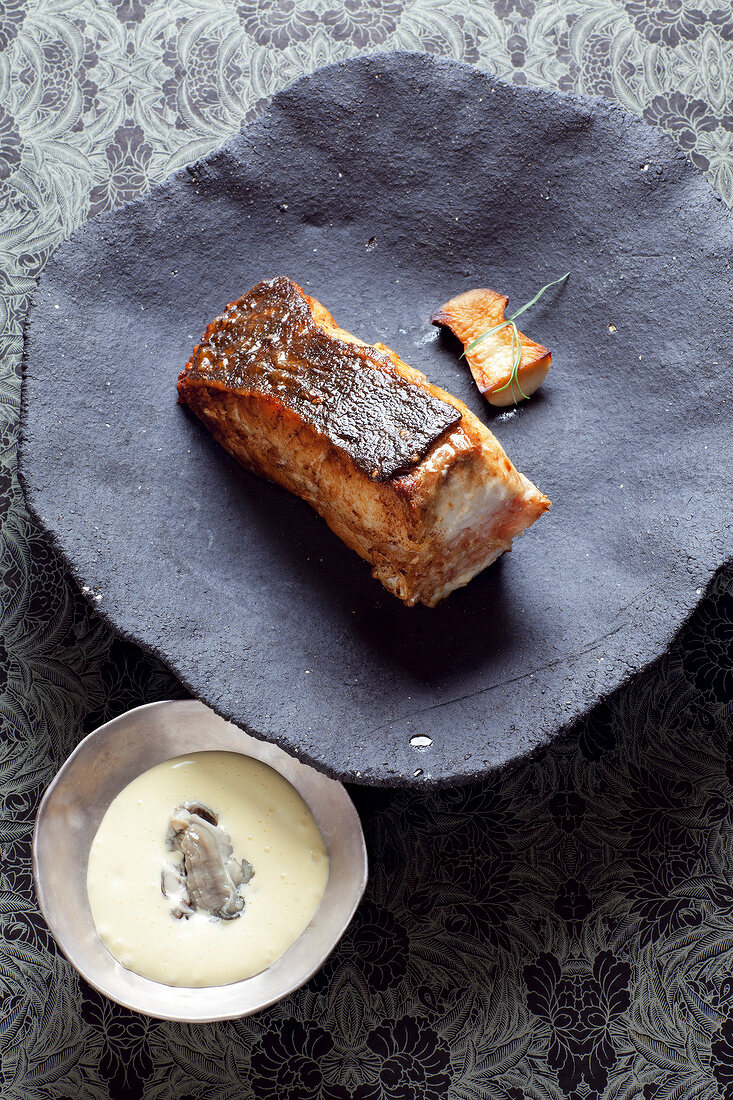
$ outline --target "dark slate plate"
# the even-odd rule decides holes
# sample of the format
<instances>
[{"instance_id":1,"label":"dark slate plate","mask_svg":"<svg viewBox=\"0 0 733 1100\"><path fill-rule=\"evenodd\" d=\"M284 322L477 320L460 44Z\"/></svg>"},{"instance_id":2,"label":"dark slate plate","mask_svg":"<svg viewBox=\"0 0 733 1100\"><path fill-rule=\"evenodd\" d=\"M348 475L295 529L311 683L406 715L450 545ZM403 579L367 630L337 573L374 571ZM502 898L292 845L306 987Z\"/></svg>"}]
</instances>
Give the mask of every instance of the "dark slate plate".
<instances>
[{"instance_id":1,"label":"dark slate plate","mask_svg":"<svg viewBox=\"0 0 733 1100\"><path fill-rule=\"evenodd\" d=\"M57 250L43 275L26 338L22 474L29 503L109 622L165 659L192 691L226 717L344 779L381 784L461 781L502 765L540 744L663 649L731 549L731 217L699 174L663 136L610 103L503 85L464 65L410 53L367 56L322 69L276 96L265 114L219 151L119 210L91 221ZM434 610L402 607L302 502L240 470L176 402L175 380L207 321L256 280L287 273L323 301L342 325L370 341L382 340L466 402L493 427L511 457L554 501L553 507L501 562ZM427 318L446 297L478 284L505 291L516 305L569 268L572 278L523 319L526 331L553 350L553 370L539 395L507 418L482 403L452 342L431 329ZM433 738L429 749L411 746L415 734Z\"/></svg>"}]
</instances>

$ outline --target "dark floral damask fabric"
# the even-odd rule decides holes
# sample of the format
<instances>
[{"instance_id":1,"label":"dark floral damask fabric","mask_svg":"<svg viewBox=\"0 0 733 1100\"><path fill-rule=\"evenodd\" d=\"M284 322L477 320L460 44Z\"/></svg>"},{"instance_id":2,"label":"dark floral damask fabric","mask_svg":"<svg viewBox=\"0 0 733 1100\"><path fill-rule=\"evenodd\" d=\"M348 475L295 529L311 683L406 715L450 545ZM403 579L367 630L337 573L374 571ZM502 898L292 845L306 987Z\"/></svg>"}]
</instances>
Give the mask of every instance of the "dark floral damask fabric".
<instances>
[{"instance_id":1,"label":"dark floral damask fabric","mask_svg":"<svg viewBox=\"0 0 733 1100\"><path fill-rule=\"evenodd\" d=\"M617 1055L612 1033L613 1025L630 1003L628 984L630 973L629 963L618 961L610 951L604 951L591 960L570 958L563 973L559 960L553 954L543 954L536 963L525 967L524 975L527 986L527 1002L530 1010L550 1026L549 1064L558 1071L558 1084L570 1096L583 1082L597 1093L603 1091L608 1079L608 1071L615 1063Z\"/></svg>"},{"instance_id":2,"label":"dark floral damask fabric","mask_svg":"<svg viewBox=\"0 0 733 1100\"><path fill-rule=\"evenodd\" d=\"M698 1100L733 1099L733 568L721 570L669 652L537 757L480 784L430 793L352 789L367 838L371 872L366 897L338 948L305 989L250 1019L192 1028L145 1018L117 1007L83 983L57 950L35 904L29 859L34 815L43 789L85 732L136 705L182 694L170 673L103 625L26 511L16 474L21 330L34 284L55 245L87 217L121 203L220 144L285 84L321 64L373 48L424 50L470 62L508 81L609 96L670 135L733 207L733 7L716 0L115 0L5 0L0 5L0 900L0 1095L3 1100Z\"/></svg>"}]
</instances>

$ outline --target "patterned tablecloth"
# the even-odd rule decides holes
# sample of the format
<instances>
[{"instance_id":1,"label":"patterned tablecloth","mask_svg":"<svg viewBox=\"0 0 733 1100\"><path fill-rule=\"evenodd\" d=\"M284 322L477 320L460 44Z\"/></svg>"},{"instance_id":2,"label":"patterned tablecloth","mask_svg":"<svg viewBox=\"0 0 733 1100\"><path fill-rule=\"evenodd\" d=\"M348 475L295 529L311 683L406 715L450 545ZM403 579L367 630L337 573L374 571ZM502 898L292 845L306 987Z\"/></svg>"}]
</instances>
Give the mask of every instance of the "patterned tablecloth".
<instances>
[{"instance_id":1,"label":"patterned tablecloth","mask_svg":"<svg viewBox=\"0 0 733 1100\"><path fill-rule=\"evenodd\" d=\"M72 1097L322 1100L522 1100L733 1098L733 571L719 573L678 642L658 663L541 756L498 781L427 795L354 789L368 841L372 875L366 898L344 941L318 976L289 1000L249 1020L194 1028L153 1021L118 1008L88 988L56 950L34 902L29 851L34 812L43 789L84 732L136 704L181 694L173 676L100 623L25 510L15 471L22 321L36 279L53 247L82 220L130 197L216 146L287 82L324 62L379 48L421 49L465 60L511 81L605 94L669 132L733 205L733 9L723 0L382 0L4 0L0 10L0 242L3 359L0 375L0 594L0 782L0 1066L3 1100Z\"/></svg>"}]
</instances>

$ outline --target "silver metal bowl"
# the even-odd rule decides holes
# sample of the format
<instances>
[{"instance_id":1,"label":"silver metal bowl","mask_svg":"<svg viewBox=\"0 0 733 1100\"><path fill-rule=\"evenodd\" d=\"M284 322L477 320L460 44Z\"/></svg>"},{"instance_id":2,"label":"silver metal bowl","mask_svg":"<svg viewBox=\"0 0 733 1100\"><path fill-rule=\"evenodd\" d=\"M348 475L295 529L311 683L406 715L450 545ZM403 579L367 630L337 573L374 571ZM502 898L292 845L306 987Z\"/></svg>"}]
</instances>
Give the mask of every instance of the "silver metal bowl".
<instances>
[{"instance_id":1,"label":"silver metal bowl","mask_svg":"<svg viewBox=\"0 0 733 1100\"><path fill-rule=\"evenodd\" d=\"M346 930L364 892L367 876L366 850L359 817L343 785L295 759L276 746L252 738L197 701L165 701L136 708L97 729L81 742L51 783L39 807L33 841L33 869L39 906L60 949L90 985L121 1005L155 1017L182 1022L208 1022L245 1016L266 1008L300 987L319 969ZM202 988L172 987L144 978L122 967L97 937L86 891L87 862L91 843L110 803L131 780L155 765L178 755L201 750L233 751L259 759L283 775L305 800L322 834L330 859L329 878L321 903L308 927L283 955L261 974L228 985Z\"/></svg>"}]
</instances>

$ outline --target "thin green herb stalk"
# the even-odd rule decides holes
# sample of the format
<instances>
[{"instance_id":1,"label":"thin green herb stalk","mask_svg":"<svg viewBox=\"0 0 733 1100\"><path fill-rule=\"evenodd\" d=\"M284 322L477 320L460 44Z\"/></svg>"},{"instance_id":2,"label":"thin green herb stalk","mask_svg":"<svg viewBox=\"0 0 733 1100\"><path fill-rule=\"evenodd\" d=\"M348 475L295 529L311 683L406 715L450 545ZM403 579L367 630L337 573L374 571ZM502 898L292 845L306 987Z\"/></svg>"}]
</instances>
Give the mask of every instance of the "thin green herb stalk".
<instances>
[{"instance_id":1,"label":"thin green herb stalk","mask_svg":"<svg viewBox=\"0 0 733 1100\"><path fill-rule=\"evenodd\" d=\"M477 336L465 346L464 350L459 358L465 357L479 343L487 337L511 325L513 319L509 318L487 330Z\"/></svg>"},{"instance_id":2,"label":"thin green herb stalk","mask_svg":"<svg viewBox=\"0 0 733 1100\"><path fill-rule=\"evenodd\" d=\"M511 385L512 389L512 397L516 405L518 403L514 389L515 382L519 392L524 399L528 401L528 396L523 391L519 382L518 371L521 361L522 350L518 332L515 322L511 318L509 322L512 329L512 369L509 380L504 385L493 390L492 393L500 393Z\"/></svg>"},{"instance_id":3,"label":"thin green herb stalk","mask_svg":"<svg viewBox=\"0 0 733 1100\"><path fill-rule=\"evenodd\" d=\"M512 321L534 305L542 296L547 290L554 286L564 282L568 279L570 272L566 272L562 277L547 284L540 289L532 299L517 309L511 316Z\"/></svg>"},{"instance_id":4,"label":"thin green herb stalk","mask_svg":"<svg viewBox=\"0 0 733 1100\"><path fill-rule=\"evenodd\" d=\"M510 325L522 314L536 303L546 291L554 286L564 282L568 279L570 272L568 272L560 278L544 285L536 294L533 298L517 309L510 317L505 319L504 321L480 334L465 347L460 359L467 354L484 339Z\"/></svg>"}]
</instances>

